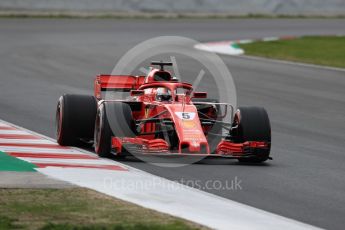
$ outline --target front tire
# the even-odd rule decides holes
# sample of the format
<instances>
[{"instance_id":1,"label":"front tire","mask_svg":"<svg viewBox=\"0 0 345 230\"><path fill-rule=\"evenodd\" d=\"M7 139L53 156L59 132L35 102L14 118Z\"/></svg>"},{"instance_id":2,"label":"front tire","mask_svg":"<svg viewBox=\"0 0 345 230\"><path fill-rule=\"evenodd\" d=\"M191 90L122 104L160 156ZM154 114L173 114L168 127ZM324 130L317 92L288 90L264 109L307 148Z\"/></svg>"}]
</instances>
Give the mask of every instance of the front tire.
<instances>
[{"instance_id":1,"label":"front tire","mask_svg":"<svg viewBox=\"0 0 345 230\"><path fill-rule=\"evenodd\" d=\"M100 157L110 157L111 155L112 145L111 140L113 136L120 137L133 137L134 135L133 129L134 121L131 109L129 105L125 103L117 102L105 102L98 108L97 113L95 125L94 141L95 151Z\"/></svg>"},{"instance_id":2,"label":"front tire","mask_svg":"<svg viewBox=\"0 0 345 230\"><path fill-rule=\"evenodd\" d=\"M270 152L271 134L271 130L269 118L267 113L265 109L260 107L240 107L237 111L234 118L234 126L238 127L234 129L231 134L233 142L242 143L248 141L261 141L269 143L268 149L258 149L255 156L247 158L238 158L239 162L243 162L258 163L266 161L269 157Z\"/></svg>"},{"instance_id":3,"label":"front tire","mask_svg":"<svg viewBox=\"0 0 345 230\"><path fill-rule=\"evenodd\" d=\"M95 152L101 157L110 157L111 153L111 140L112 134L108 121L106 114L106 111L105 104L103 104L98 108L95 122L94 141Z\"/></svg>"}]
</instances>

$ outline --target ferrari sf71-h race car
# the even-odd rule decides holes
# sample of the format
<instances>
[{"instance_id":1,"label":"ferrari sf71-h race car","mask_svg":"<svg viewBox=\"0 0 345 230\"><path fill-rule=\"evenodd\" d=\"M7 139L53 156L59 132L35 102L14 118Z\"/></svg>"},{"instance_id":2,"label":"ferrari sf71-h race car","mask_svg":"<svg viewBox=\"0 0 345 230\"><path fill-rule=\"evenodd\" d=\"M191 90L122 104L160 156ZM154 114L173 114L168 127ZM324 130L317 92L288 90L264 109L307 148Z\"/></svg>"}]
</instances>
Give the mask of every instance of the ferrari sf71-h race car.
<instances>
[{"instance_id":1,"label":"ferrari sf71-h race car","mask_svg":"<svg viewBox=\"0 0 345 230\"><path fill-rule=\"evenodd\" d=\"M241 162L262 162L270 159L271 131L268 115L264 108L256 107L239 107L235 112L232 106L226 103L220 103L216 100L207 98L207 92L193 92L193 87L190 83L181 82L168 71L164 70L164 66L172 66L170 62L152 62L151 65L161 67L151 69L147 76L115 75L100 75L96 77L94 84L94 96L65 94L59 98L56 114L56 130L57 142L63 146L70 146L77 145L80 141L92 143L97 154L102 157L119 156L129 154L197 156L214 157L224 157L237 159ZM110 98L106 95L121 91L130 95L125 99L118 100ZM223 120L227 113L231 113L231 121L227 123Z\"/></svg>"}]
</instances>

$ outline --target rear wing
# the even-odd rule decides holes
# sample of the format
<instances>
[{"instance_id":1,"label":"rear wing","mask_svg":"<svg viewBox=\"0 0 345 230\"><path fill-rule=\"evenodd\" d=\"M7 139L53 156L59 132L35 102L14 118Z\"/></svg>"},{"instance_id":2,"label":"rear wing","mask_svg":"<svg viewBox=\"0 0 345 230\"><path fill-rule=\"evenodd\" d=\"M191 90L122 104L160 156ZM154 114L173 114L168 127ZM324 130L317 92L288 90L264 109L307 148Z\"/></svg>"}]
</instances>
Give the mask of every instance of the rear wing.
<instances>
[{"instance_id":1,"label":"rear wing","mask_svg":"<svg viewBox=\"0 0 345 230\"><path fill-rule=\"evenodd\" d=\"M113 91L128 92L131 90L135 90L139 88L144 82L145 76L120 75L98 75L95 80L94 85L94 92L95 96L98 100L102 98L102 96L101 92L104 91Z\"/></svg>"}]
</instances>

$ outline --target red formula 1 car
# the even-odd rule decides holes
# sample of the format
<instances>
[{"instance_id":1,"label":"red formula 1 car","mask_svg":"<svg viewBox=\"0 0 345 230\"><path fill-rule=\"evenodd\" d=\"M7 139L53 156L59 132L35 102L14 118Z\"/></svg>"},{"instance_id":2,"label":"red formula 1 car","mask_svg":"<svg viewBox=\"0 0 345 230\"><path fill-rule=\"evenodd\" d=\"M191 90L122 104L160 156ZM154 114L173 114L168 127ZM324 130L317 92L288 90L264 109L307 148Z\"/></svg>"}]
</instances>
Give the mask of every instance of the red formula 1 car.
<instances>
[{"instance_id":1,"label":"red formula 1 car","mask_svg":"<svg viewBox=\"0 0 345 230\"><path fill-rule=\"evenodd\" d=\"M96 153L103 157L107 157L112 155L119 156L131 153L153 155L167 155L220 157L235 158L242 162L262 162L270 159L271 133L269 118L264 108L256 107L240 107L234 114L232 106L226 103L220 103L216 100L207 98L207 92L194 92L191 84L179 81L163 68L173 63L161 62L152 62L151 65L160 65L158 69L151 68L147 76L113 75L100 75L96 77L94 85L94 96L64 94L60 97L57 107L56 118L57 142L61 145L76 145L81 141L93 143ZM130 95L125 99L116 100L108 96L120 91ZM223 118L230 114L232 120L228 122L223 121Z\"/></svg>"}]
</instances>

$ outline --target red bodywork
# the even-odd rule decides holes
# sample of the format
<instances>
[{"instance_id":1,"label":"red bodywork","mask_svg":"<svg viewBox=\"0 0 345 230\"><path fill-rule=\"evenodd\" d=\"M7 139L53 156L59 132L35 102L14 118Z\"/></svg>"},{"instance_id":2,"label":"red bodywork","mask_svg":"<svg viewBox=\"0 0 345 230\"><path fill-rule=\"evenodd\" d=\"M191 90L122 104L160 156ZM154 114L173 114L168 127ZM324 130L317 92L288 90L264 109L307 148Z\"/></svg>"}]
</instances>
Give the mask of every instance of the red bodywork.
<instances>
[{"instance_id":1,"label":"red bodywork","mask_svg":"<svg viewBox=\"0 0 345 230\"><path fill-rule=\"evenodd\" d=\"M191 84L176 81L172 78L169 79L170 72L154 69L146 76L112 75L100 75L96 77L95 82L94 92L99 104L109 101L102 96L102 91L116 91L131 92L131 96L125 100L110 100L113 101L120 101L131 105L133 117L139 127L140 132L138 132L136 137L112 137L112 148L115 153L121 154L124 147L134 149L143 154L176 155L202 155L220 157L231 157L236 158L250 156L256 152L269 147L269 143L261 142L255 142L235 143L225 138L221 139L215 149L211 150L208 142L207 133L210 128L210 124L201 121L197 107L192 100L193 97L204 97L208 94L201 92L196 92L192 94L193 89ZM157 120L173 127L176 142L172 143L160 137L157 137L157 132L162 128L160 124ZM171 92L171 100L167 101L161 101L157 100L157 88L164 88ZM207 102L198 102L197 104L211 105L207 112L207 118L211 118L217 121L217 115L215 112L215 106ZM164 76L169 78L162 81L157 81L154 74L164 72ZM178 90L183 90L183 94L178 93ZM214 103L217 104L226 104L224 103Z\"/></svg>"}]
</instances>

